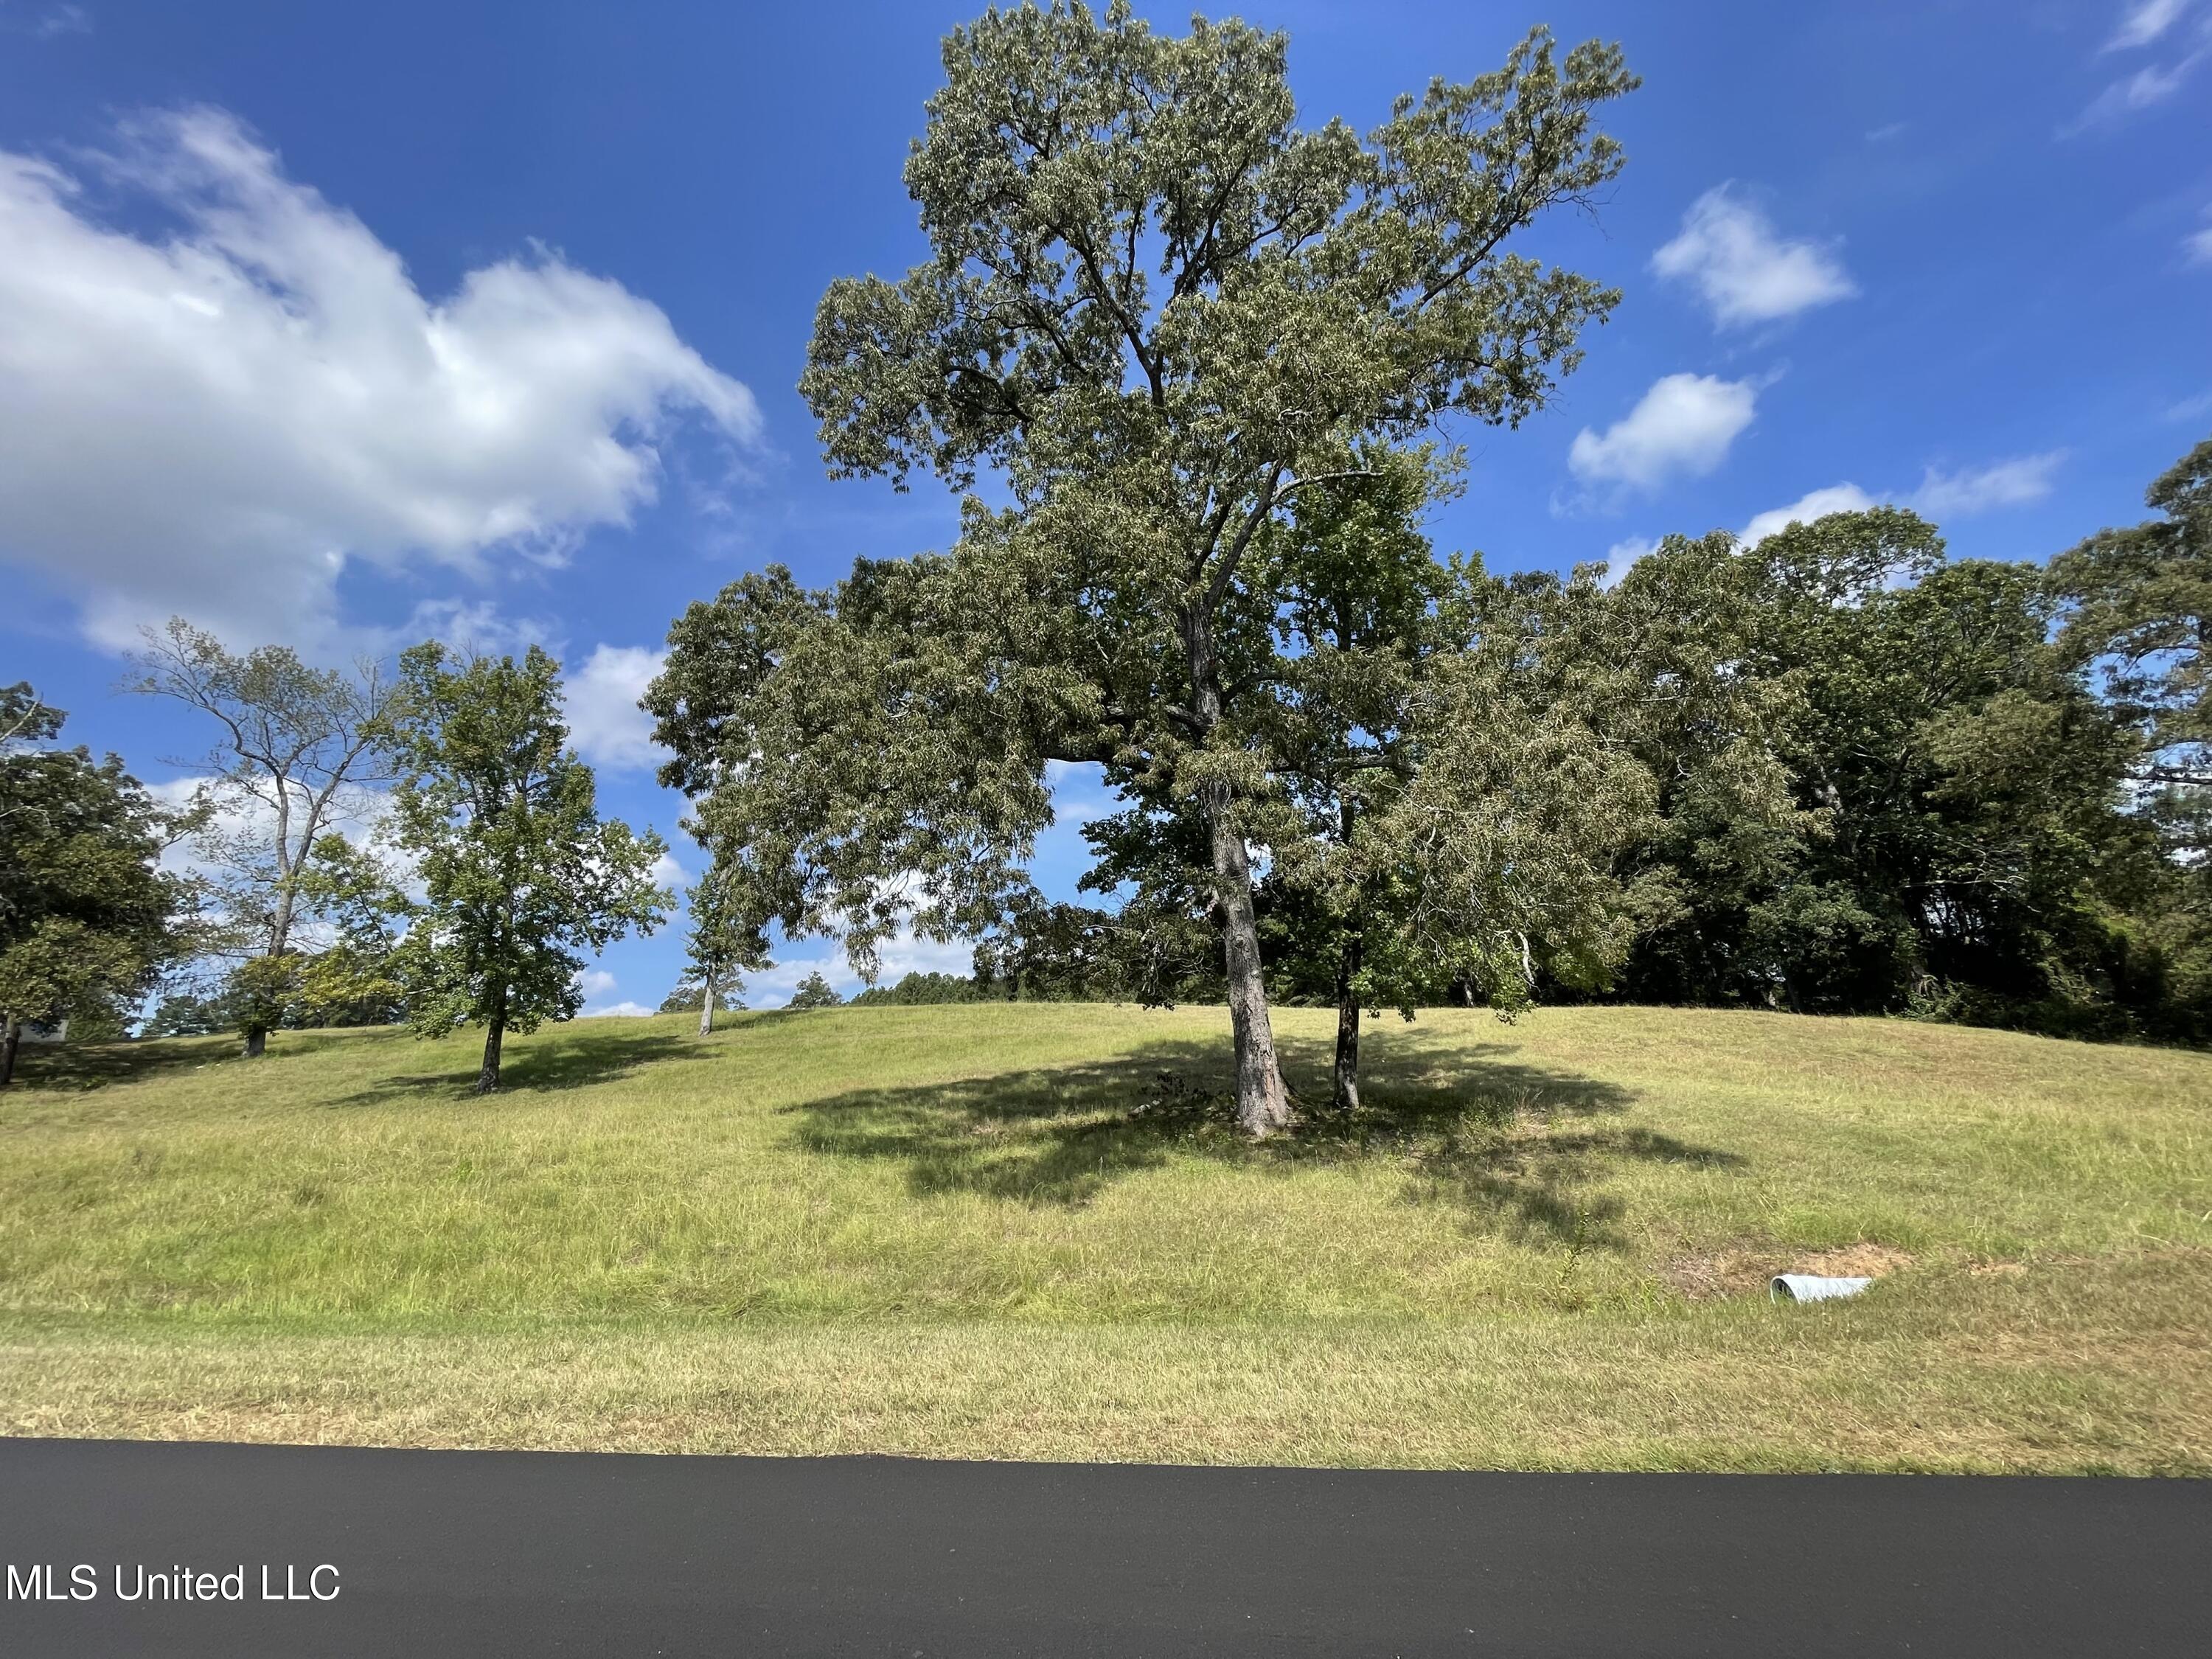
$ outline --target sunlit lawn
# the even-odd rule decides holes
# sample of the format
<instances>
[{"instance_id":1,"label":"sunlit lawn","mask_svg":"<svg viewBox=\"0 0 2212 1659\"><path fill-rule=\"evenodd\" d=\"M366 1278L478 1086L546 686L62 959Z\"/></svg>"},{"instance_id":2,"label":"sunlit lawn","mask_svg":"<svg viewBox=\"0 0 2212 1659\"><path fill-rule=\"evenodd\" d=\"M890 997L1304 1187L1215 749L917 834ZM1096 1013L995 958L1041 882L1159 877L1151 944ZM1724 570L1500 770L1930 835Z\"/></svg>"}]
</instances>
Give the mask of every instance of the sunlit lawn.
<instances>
[{"instance_id":1,"label":"sunlit lawn","mask_svg":"<svg viewBox=\"0 0 2212 1659\"><path fill-rule=\"evenodd\" d=\"M1542 1010L1514 1025L1455 1010L1373 1028L1365 1121L1253 1149L1180 1103L1224 1078L1226 1023L1219 1011L1000 1005L744 1016L702 1041L688 1018L579 1022L514 1042L504 1093L471 1098L475 1042L419 1043L398 1032L281 1034L259 1063L214 1038L29 1054L25 1086L0 1096L0 1429L15 1432L751 1451L1542 1467L1878 1467L2212 1471L2212 1058L1895 1022L1644 1009ZM1857 1302L1795 1308L1765 1299L1766 1275L1792 1265L1879 1274ZM1324 1099L1329 1013L1283 1012L1294 1088Z\"/></svg>"}]
</instances>

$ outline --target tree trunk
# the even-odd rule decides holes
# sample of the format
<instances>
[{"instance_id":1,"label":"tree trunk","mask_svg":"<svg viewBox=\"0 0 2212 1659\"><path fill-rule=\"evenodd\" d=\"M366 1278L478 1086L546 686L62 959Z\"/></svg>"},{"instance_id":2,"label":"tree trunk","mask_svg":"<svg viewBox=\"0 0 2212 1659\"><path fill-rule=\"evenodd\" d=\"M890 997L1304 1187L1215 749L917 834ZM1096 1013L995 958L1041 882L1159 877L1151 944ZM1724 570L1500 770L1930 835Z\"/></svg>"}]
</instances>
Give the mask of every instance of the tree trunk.
<instances>
[{"instance_id":1,"label":"tree trunk","mask_svg":"<svg viewBox=\"0 0 2212 1659\"><path fill-rule=\"evenodd\" d=\"M4 1036L0 1036L0 1087L10 1086L21 1041L21 1022L11 1012L4 1018Z\"/></svg>"},{"instance_id":2,"label":"tree trunk","mask_svg":"<svg viewBox=\"0 0 2212 1659\"><path fill-rule=\"evenodd\" d=\"M1241 836L1231 821L1228 799L1210 791L1207 800L1218 897L1222 906L1227 986L1236 1063L1237 1121L1245 1132L1257 1139L1285 1127L1291 1117L1290 1102L1279 1071L1262 977L1248 854Z\"/></svg>"},{"instance_id":3,"label":"tree trunk","mask_svg":"<svg viewBox=\"0 0 2212 1659\"><path fill-rule=\"evenodd\" d=\"M1339 1115L1356 1112L1360 1105L1358 1079L1361 1009L1355 985L1362 958L1362 937L1356 931L1346 939L1340 957L1336 988L1338 1028L1333 1077L1332 1107Z\"/></svg>"},{"instance_id":4,"label":"tree trunk","mask_svg":"<svg viewBox=\"0 0 2212 1659\"><path fill-rule=\"evenodd\" d=\"M702 975L702 1003L698 1029L698 1036L704 1036L711 1034L715 1007L715 989L712 975Z\"/></svg>"},{"instance_id":5,"label":"tree trunk","mask_svg":"<svg viewBox=\"0 0 2212 1659\"><path fill-rule=\"evenodd\" d=\"M496 1091L500 1086L501 1062L506 1012L505 997L501 995L489 1022L481 1068L474 1092L482 1095Z\"/></svg>"},{"instance_id":6,"label":"tree trunk","mask_svg":"<svg viewBox=\"0 0 2212 1659\"><path fill-rule=\"evenodd\" d=\"M246 1058L259 1058L265 1053L267 1033L266 1028L248 1028L244 1033L245 1043L243 1053Z\"/></svg>"},{"instance_id":7,"label":"tree trunk","mask_svg":"<svg viewBox=\"0 0 2212 1659\"><path fill-rule=\"evenodd\" d=\"M500 1086L501 1055L504 1027L503 1018L495 1018L489 1024L480 1071L473 1092L480 1095L495 1092Z\"/></svg>"},{"instance_id":8,"label":"tree trunk","mask_svg":"<svg viewBox=\"0 0 2212 1659\"><path fill-rule=\"evenodd\" d=\"M1231 793L1225 781L1204 783L1200 793L1209 825L1216 898L1221 908L1228 998L1235 1054L1237 1115L1239 1127L1256 1139L1285 1127L1291 1117L1290 1103L1278 1062L1262 975L1248 853L1240 831L1232 821ZM1194 694L1192 714L1199 732L1210 735L1222 720L1223 702L1208 614L1194 607L1182 618Z\"/></svg>"}]
</instances>

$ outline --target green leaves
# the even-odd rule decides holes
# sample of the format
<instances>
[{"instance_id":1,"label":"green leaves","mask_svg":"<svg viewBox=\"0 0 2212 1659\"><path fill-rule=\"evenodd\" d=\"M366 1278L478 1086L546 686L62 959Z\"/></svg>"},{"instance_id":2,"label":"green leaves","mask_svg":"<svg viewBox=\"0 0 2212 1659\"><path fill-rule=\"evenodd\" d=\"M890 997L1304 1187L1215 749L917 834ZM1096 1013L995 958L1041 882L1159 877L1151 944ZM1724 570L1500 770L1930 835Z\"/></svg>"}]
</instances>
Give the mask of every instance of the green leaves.
<instances>
[{"instance_id":1,"label":"green leaves","mask_svg":"<svg viewBox=\"0 0 2212 1659\"><path fill-rule=\"evenodd\" d=\"M2095 667L2109 696L2142 733L2147 749L2145 781L2195 790L2212 781L2212 710L2207 710L2206 689L2212 670L2206 635L2212 623L2212 440L2206 440L2153 483L2146 500L2161 516L2126 529L2102 531L2051 562L2049 579L2067 611L2062 644L2071 660ZM2188 838L2197 814L2185 809L2170 816L2182 845L2200 850L2207 842Z\"/></svg>"},{"instance_id":2,"label":"green leaves","mask_svg":"<svg viewBox=\"0 0 2212 1659\"><path fill-rule=\"evenodd\" d=\"M113 1012L144 992L157 970L180 948L177 915L185 897L182 883L157 869L169 818L113 755L96 763L87 750L47 749L65 720L21 684L0 690L0 1018L16 1021Z\"/></svg>"},{"instance_id":3,"label":"green leaves","mask_svg":"<svg viewBox=\"0 0 2212 1659\"><path fill-rule=\"evenodd\" d=\"M429 1036L471 1021L527 1031L545 1018L568 1018L581 1004L574 980L585 958L631 928L650 933L674 902L651 875L665 847L657 836L597 816L593 775L566 745L556 662L534 645L519 663L513 657L457 659L434 642L413 648L402 658L400 690L383 731L400 769L393 799L398 846L415 854L426 898L394 957L396 976L405 988L409 1024Z\"/></svg>"}]
</instances>

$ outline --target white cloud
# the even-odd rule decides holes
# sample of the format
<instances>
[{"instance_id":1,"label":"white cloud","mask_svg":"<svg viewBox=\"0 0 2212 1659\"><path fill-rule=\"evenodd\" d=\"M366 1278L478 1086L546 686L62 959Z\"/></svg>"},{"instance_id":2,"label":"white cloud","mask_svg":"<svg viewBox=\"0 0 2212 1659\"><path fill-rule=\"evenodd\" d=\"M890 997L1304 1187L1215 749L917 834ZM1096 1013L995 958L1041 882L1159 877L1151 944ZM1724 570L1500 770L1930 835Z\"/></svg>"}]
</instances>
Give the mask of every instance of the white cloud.
<instances>
[{"instance_id":1,"label":"white cloud","mask_svg":"<svg viewBox=\"0 0 2212 1659\"><path fill-rule=\"evenodd\" d=\"M580 970L574 977L573 984L587 1000L605 995L617 988L617 980L613 974L604 969L593 968Z\"/></svg>"},{"instance_id":2,"label":"white cloud","mask_svg":"<svg viewBox=\"0 0 2212 1659\"><path fill-rule=\"evenodd\" d=\"M2184 239L2184 246L2192 264L2212 264L2212 226L2194 233Z\"/></svg>"},{"instance_id":3,"label":"white cloud","mask_svg":"<svg viewBox=\"0 0 2212 1659\"><path fill-rule=\"evenodd\" d=\"M704 362L651 303L544 250L469 271L452 295L433 300L417 291L399 258L355 216L282 173L277 159L224 112L201 108L133 122L85 172L135 210L152 209L173 231L136 234L104 219L82 179L29 155L0 153L0 556L32 567L82 602L87 630L104 642L129 642L138 623L179 610L238 638L315 640L333 628L336 580L349 560L476 568L489 549L558 560L590 526L625 523L659 489L661 442L689 416L737 447L757 441L760 418L749 391Z\"/></svg>"},{"instance_id":4,"label":"white cloud","mask_svg":"<svg viewBox=\"0 0 2212 1659\"><path fill-rule=\"evenodd\" d=\"M566 709L573 742L581 757L602 767L645 769L657 765L665 753L652 742L653 719L637 705L647 685L660 672L665 653L644 647L599 645L567 679Z\"/></svg>"},{"instance_id":5,"label":"white cloud","mask_svg":"<svg viewBox=\"0 0 2212 1659\"><path fill-rule=\"evenodd\" d=\"M665 850L655 861L649 872L649 878L656 885L680 889L689 884L691 879L690 872L671 854Z\"/></svg>"},{"instance_id":6,"label":"white cloud","mask_svg":"<svg viewBox=\"0 0 2212 1659\"><path fill-rule=\"evenodd\" d=\"M658 1012L630 1000L598 1007L588 1007L581 1011L580 1018L604 1018L611 1017L629 1018L649 1017Z\"/></svg>"},{"instance_id":7,"label":"white cloud","mask_svg":"<svg viewBox=\"0 0 2212 1659\"><path fill-rule=\"evenodd\" d=\"M1702 476L1712 472L1724 459L1733 441L1753 420L1757 389L1753 383L1680 373L1656 380L1628 416L1600 435L1586 427L1575 437L1569 457L1571 471L1587 483L1611 483L1649 489L1677 475Z\"/></svg>"},{"instance_id":8,"label":"white cloud","mask_svg":"<svg viewBox=\"0 0 2212 1659\"><path fill-rule=\"evenodd\" d=\"M1947 471L1930 466L1925 469L1921 488L1901 499L1901 504L1932 520L1956 519L2041 500L2050 493L2052 474L2065 452L2055 451L1997 462L1983 468ZM1752 546L1795 523L1809 524L1831 514L1864 511L1897 497L1870 495L1854 483L1846 482L1810 491L1793 503L1757 514L1738 535L1744 545Z\"/></svg>"},{"instance_id":9,"label":"white cloud","mask_svg":"<svg viewBox=\"0 0 2212 1659\"><path fill-rule=\"evenodd\" d=\"M1810 240L1782 241L1765 214L1724 184L1705 192L1685 214L1680 233L1653 254L1650 266L1661 277L1692 283L1713 313L1717 325L1723 328L1776 320L1856 295L1856 289L1831 250Z\"/></svg>"},{"instance_id":10,"label":"white cloud","mask_svg":"<svg viewBox=\"0 0 2212 1659\"><path fill-rule=\"evenodd\" d=\"M2189 9L2194 0L2140 0L2128 7L2117 30L2102 49L2107 52L2143 46L2158 39Z\"/></svg>"},{"instance_id":11,"label":"white cloud","mask_svg":"<svg viewBox=\"0 0 2212 1659\"><path fill-rule=\"evenodd\" d=\"M1795 524L1809 524L1832 514L1862 511L1877 505L1876 500L1856 485L1848 482L1813 490L1788 506L1767 510L1754 516L1738 537L1746 547L1753 546Z\"/></svg>"},{"instance_id":12,"label":"white cloud","mask_svg":"<svg viewBox=\"0 0 2212 1659\"><path fill-rule=\"evenodd\" d=\"M398 628L353 631L366 635L365 641L383 651L397 651L426 640L435 640L462 652L520 657L533 642L558 655L562 639L560 625L550 618L504 617L493 601L449 598L421 601L414 606L407 622Z\"/></svg>"},{"instance_id":13,"label":"white cloud","mask_svg":"<svg viewBox=\"0 0 2212 1659\"><path fill-rule=\"evenodd\" d=\"M13 27L40 40L49 40L68 34L90 33L94 27L93 17L84 6L73 3L62 3L47 8L25 21Z\"/></svg>"},{"instance_id":14,"label":"white cloud","mask_svg":"<svg viewBox=\"0 0 2212 1659\"><path fill-rule=\"evenodd\" d=\"M1946 472L1931 466L1925 470L1922 484L1907 503L1918 512L1935 520L1966 516L1997 508L2028 503L2048 496L2051 488L2051 475L2063 458L2063 452L2057 451L2007 459L1983 468Z\"/></svg>"},{"instance_id":15,"label":"white cloud","mask_svg":"<svg viewBox=\"0 0 2212 1659\"><path fill-rule=\"evenodd\" d=\"M1607 550L1604 572L1600 578L1601 586L1610 588L1619 583L1633 564L1656 550L1658 542L1650 538L1632 537L1618 541Z\"/></svg>"},{"instance_id":16,"label":"white cloud","mask_svg":"<svg viewBox=\"0 0 2212 1659\"><path fill-rule=\"evenodd\" d=\"M2180 88L2208 54L2202 47L2170 64L2150 64L2107 86L2076 118L2059 130L2060 137L2069 137L2092 128L2112 125L2131 114L2167 100Z\"/></svg>"}]
</instances>

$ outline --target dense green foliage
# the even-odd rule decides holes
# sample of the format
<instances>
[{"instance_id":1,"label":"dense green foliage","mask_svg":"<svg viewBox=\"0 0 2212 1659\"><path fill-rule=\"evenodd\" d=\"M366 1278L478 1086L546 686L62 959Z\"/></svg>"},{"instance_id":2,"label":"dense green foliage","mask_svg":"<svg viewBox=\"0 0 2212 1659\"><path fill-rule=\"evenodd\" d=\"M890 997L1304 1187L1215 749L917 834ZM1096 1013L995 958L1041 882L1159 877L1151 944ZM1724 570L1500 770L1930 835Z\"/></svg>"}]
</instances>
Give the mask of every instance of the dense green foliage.
<instances>
[{"instance_id":1,"label":"dense green foliage","mask_svg":"<svg viewBox=\"0 0 2212 1659\"><path fill-rule=\"evenodd\" d=\"M27 684L0 688L0 1086L9 1082L23 1024L66 1018L112 1024L178 948L177 914L185 896L181 884L156 867L170 820L112 754L96 763L86 749L53 746L66 716L40 702Z\"/></svg>"},{"instance_id":2,"label":"dense green foliage","mask_svg":"<svg viewBox=\"0 0 2212 1659\"><path fill-rule=\"evenodd\" d=\"M1787 770L1793 813L1767 835L1692 845L1664 839L1644 849L1645 863L1665 872L1667 890L1620 981L1623 994L1646 1000L1765 1003L1814 1012L1942 1012L2045 1025L2074 1025L2119 990L2102 967L2108 907L2149 872L2141 823L2124 814L2120 788L2136 746L2124 720L2095 697L2050 643L2056 611L2042 573L2031 566L1946 561L1933 528L1894 508L1798 525L1717 566L1678 540L1636 567L1622 588L1668 579L1669 563L1690 560L1721 603L1741 602L1741 671L1790 694L1769 725L1772 756Z\"/></svg>"}]
</instances>

